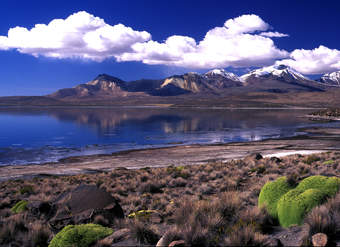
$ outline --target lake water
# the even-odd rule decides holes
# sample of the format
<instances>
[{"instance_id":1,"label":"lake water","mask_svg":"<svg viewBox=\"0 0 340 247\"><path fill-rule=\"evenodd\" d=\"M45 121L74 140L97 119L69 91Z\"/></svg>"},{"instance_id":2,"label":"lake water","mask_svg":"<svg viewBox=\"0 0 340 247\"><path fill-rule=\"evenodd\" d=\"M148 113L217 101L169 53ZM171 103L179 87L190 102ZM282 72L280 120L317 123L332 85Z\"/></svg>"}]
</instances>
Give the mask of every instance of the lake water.
<instances>
[{"instance_id":1,"label":"lake water","mask_svg":"<svg viewBox=\"0 0 340 247\"><path fill-rule=\"evenodd\" d=\"M312 110L233 110L211 109L175 109L153 108L101 108L0 108L0 165L9 165L48 162L71 156L98 154L106 154L123 150L198 143L204 144L253 141L269 138L277 138L297 135L302 133L298 131L299 128L322 124L313 122L301 116ZM330 123L327 125L335 125L339 123Z\"/></svg>"}]
</instances>

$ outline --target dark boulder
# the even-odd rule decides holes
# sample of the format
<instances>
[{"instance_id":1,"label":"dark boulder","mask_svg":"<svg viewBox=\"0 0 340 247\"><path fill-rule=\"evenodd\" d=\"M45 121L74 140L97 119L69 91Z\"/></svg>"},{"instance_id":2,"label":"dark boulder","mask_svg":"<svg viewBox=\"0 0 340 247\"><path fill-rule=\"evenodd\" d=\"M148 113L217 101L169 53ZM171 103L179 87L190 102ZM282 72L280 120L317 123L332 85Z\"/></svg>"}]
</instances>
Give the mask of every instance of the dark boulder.
<instances>
[{"instance_id":1,"label":"dark boulder","mask_svg":"<svg viewBox=\"0 0 340 247\"><path fill-rule=\"evenodd\" d=\"M124 218L124 213L121 207L116 199L109 193L103 189L90 185L81 185L72 191L67 193L65 193L58 198L53 205L57 210L55 215L50 221L50 225L55 229L60 229L68 224L82 224L92 222L95 216L102 215L111 224L115 218Z\"/></svg>"},{"instance_id":2,"label":"dark boulder","mask_svg":"<svg viewBox=\"0 0 340 247\"><path fill-rule=\"evenodd\" d=\"M49 219L55 215L56 210L55 206L48 202L42 201L32 201L27 204L27 207L29 214L37 218L44 219L48 220Z\"/></svg>"}]
</instances>

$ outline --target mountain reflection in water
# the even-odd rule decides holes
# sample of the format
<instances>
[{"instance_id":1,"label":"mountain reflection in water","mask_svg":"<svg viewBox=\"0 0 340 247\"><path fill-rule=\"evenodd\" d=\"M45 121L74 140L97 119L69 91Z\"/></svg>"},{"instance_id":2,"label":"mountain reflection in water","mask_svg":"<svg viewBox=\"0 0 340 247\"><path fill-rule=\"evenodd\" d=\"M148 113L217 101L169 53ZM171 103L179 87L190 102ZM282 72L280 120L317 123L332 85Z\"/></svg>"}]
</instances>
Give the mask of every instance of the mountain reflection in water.
<instances>
[{"instance_id":1,"label":"mountain reflection in water","mask_svg":"<svg viewBox=\"0 0 340 247\"><path fill-rule=\"evenodd\" d=\"M298 134L296 129L317 124L301 117L312 110L236 110L208 109L182 109L160 108L102 108L98 107L86 108L67 107L69 108L0 108L0 121L2 128L0 128L0 165L13 164L40 163L55 161L61 158L78 155L86 155L104 153L110 153L123 150L154 147L167 146L174 144L211 143L223 143L239 141L249 141L290 136Z\"/></svg>"}]
</instances>

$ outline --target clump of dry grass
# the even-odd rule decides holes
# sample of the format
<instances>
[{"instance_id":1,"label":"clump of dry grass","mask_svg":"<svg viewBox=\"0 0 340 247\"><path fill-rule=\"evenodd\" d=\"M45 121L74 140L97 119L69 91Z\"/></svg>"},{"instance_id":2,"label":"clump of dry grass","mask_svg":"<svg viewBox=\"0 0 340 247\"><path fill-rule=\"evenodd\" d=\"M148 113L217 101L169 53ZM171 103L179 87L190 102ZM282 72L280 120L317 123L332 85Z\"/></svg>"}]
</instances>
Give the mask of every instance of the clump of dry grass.
<instances>
[{"instance_id":1,"label":"clump of dry grass","mask_svg":"<svg viewBox=\"0 0 340 247\"><path fill-rule=\"evenodd\" d=\"M98 224L104 226L109 226L109 220L105 219L105 217L101 215L96 215L93 220L93 223Z\"/></svg>"},{"instance_id":2,"label":"clump of dry grass","mask_svg":"<svg viewBox=\"0 0 340 247\"><path fill-rule=\"evenodd\" d=\"M235 222L238 216L237 212L242 205L237 192L233 191L234 192L226 192L219 195L219 199L201 200L195 202L191 201L185 201L176 211L173 217L176 227L171 230L171 236L185 240L186 244L192 246L203 246L216 245L221 239L226 230L227 227ZM170 235L166 236L170 241Z\"/></svg>"},{"instance_id":3,"label":"clump of dry grass","mask_svg":"<svg viewBox=\"0 0 340 247\"><path fill-rule=\"evenodd\" d=\"M2 224L2 226L0 232L0 244L6 244L10 243L15 240L21 235L28 232L28 229L25 223L26 223L26 216L21 214L17 215L14 215L7 219L7 222Z\"/></svg>"},{"instance_id":4,"label":"clump of dry grass","mask_svg":"<svg viewBox=\"0 0 340 247\"><path fill-rule=\"evenodd\" d=\"M315 208L309 213L305 219L305 223L309 226L310 235L312 235L320 232L325 234L332 239L340 236L340 192L333 198L329 199L326 203Z\"/></svg>"},{"instance_id":5,"label":"clump of dry grass","mask_svg":"<svg viewBox=\"0 0 340 247\"><path fill-rule=\"evenodd\" d=\"M231 233L224 240L225 245L228 246L265 246L266 241L267 239L265 236L258 232L256 232L255 227L251 225L237 225L232 228Z\"/></svg>"},{"instance_id":6,"label":"clump of dry grass","mask_svg":"<svg viewBox=\"0 0 340 247\"><path fill-rule=\"evenodd\" d=\"M44 226L43 224L35 223L31 225L30 233L29 237L31 238L31 242L32 246L47 247L48 245L49 239L51 235L51 232L48 227Z\"/></svg>"},{"instance_id":7,"label":"clump of dry grass","mask_svg":"<svg viewBox=\"0 0 340 247\"><path fill-rule=\"evenodd\" d=\"M150 193L154 194L155 193L162 193L163 191L161 189L161 185L160 185L157 183L149 182L145 182L147 183L143 183L140 187L140 193Z\"/></svg>"},{"instance_id":8,"label":"clump of dry grass","mask_svg":"<svg viewBox=\"0 0 340 247\"><path fill-rule=\"evenodd\" d=\"M156 229L155 226L146 224L145 222L141 222L137 220L132 220L129 225L129 227L131 231L132 236L139 242L142 244L149 244L153 245L157 243L160 238L160 235L158 234Z\"/></svg>"}]
</instances>

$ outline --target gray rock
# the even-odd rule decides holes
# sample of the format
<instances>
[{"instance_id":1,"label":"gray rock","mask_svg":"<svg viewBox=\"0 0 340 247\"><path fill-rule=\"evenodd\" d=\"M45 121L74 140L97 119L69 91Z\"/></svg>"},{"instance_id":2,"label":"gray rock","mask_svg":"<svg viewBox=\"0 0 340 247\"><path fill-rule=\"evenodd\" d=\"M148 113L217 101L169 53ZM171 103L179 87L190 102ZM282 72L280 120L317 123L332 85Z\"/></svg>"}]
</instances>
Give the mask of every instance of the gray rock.
<instances>
[{"instance_id":1,"label":"gray rock","mask_svg":"<svg viewBox=\"0 0 340 247\"><path fill-rule=\"evenodd\" d=\"M167 246L164 236L160 238L156 245L156 247L163 247Z\"/></svg>"},{"instance_id":2,"label":"gray rock","mask_svg":"<svg viewBox=\"0 0 340 247\"><path fill-rule=\"evenodd\" d=\"M174 241L169 244L168 247L185 247L186 245L185 246L185 241L183 240L177 240L179 241Z\"/></svg>"},{"instance_id":3,"label":"gray rock","mask_svg":"<svg viewBox=\"0 0 340 247\"><path fill-rule=\"evenodd\" d=\"M124 218L124 213L121 207L115 198L111 196L111 194L102 189L95 186L89 185L81 185L72 191L64 194L57 199L53 205L56 208L56 212L54 216L50 221L50 225L55 229L60 229L64 226L68 224L77 224L88 223L92 221L96 215L101 215L111 223L112 223L115 218Z\"/></svg>"},{"instance_id":4,"label":"gray rock","mask_svg":"<svg viewBox=\"0 0 340 247\"><path fill-rule=\"evenodd\" d=\"M322 247L326 246L328 241L328 238L326 234L322 233L317 233L312 236L312 240L313 246Z\"/></svg>"},{"instance_id":5,"label":"gray rock","mask_svg":"<svg viewBox=\"0 0 340 247\"><path fill-rule=\"evenodd\" d=\"M124 228L119 230L114 232L114 233L107 237L102 240L103 241L106 243L110 243L112 244L120 242L126 240L130 237L131 230L127 228Z\"/></svg>"}]
</instances>

